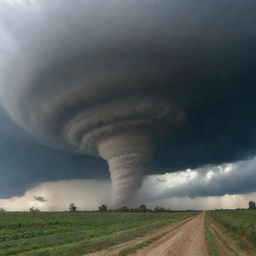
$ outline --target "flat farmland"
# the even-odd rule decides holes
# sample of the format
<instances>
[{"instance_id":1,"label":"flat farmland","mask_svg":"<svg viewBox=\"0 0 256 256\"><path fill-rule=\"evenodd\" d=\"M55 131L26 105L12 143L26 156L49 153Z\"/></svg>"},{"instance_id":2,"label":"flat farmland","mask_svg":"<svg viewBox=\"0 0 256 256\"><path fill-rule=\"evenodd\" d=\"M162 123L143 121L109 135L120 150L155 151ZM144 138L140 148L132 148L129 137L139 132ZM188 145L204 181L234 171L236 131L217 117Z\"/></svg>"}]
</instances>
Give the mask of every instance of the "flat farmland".
<instances>
[{"instance_id":1,"label":"flat farmland","mask_svg":"<svg viewBox=\"0 0 256 256\"><path fill-rule=\"evenodd\" d=\"M0 212L0 255L48 255L118 256L189 256L256 256L256 210L224 210L222 211L194 212L171 212L117 213L109 212L105 213L93 212Z\"/></svg>"},{"instance_id":2,"label":"flat farmland","mask_svg":"<svg viewBox=\"0 0 256 256\"><path fill-rule=\"evenodd\" d=\"M239 255L246 256L256 256L256 210L218 210L207 212L205 223L206 242L210 256L220 256L224 255L231 256L235 256Z\"/></svg>"},{"instance_id":3,"label":"flat farmland","mask_svg":"<svg viewBox=\"0 0 256 256\"><path fill-rule=\"evenodd\" d=\"M198 213L194 212L139 213L107 213L75 212L74 213L68 212L4 212L0 214L0 255L83 255L97 251L126 242L130 240L144 236L156 230L161 230L165 227L175 223L184 222ZM128 254L123 251L123 255Z\"/></svg>"}]
</instances>

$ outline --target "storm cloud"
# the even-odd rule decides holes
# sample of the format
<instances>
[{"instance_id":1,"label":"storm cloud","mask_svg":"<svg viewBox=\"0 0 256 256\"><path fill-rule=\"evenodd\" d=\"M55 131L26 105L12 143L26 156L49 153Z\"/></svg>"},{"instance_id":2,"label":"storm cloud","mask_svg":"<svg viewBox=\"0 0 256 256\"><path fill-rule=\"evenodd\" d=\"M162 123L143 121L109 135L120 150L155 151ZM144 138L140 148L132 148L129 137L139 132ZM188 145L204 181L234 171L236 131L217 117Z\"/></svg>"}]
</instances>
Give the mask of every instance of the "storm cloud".
<instances>
[{"instance_id":1,"label":"storm cloud","mask_svg":"<svg viewBox=\"0 0 256 256\"><path fill-rule=\"evenodd\" d=\"M39 196L34 196L34 199L37 201L41 202L45 202L48 200L44 198L45 197Z\"/></svg>"},{"instance_id":2,"label":"storm cloud","mask_svg":"<svg viewBox=\"0 0 256 256\"><path fill-rule=\"evenodd\" d=\"M189 169L180 171L173 173L168 173L160 175L155 175L147 176L140 191L140 197L144 199L157 200L167 199L171 197L187 197L191 198L215 196L233 195L246 194L256 192L255 180L256 178L256 159L255 157L251 159L226 164L205 166L197 169Z\"/></svg>"},{"instance_id":3,"label":"storm cloud","mask_svg":"<svg viewBox=\"0 0 256 256\"><path fill-rule=\"evenodd\" d=\"M36 138L42 143L73 152L99 155L108 161L114 186L115 194L120 194L119 186L125 196L115 200L117 205L127 200L142 183L143 173L160 173L167 170L173 171L240 160L254 155L256 143L255 96L256 91L254 70L256 62L256 35L254 31L256 23L255 2L242 0L214 1L163 0L157 1L136 0L120 1L97 1L87 0L74 3L69 1L49 0L45 1L33 1L28 4L11 4L7 2L1 2L0 7L1 29L0 42L0 98L2 104L13 120ZM116 168L125 170L121 176L115 175ZM109 150L114 145L115 150L109 155ZM149 163L154 154L155 159L151 166ZM132 167L128 164L132 161L136 164ZM122 140L130 143L120 145Z\"/></svg>"},{"instance_id":4,"label":"storm cloud","mask_svg":"<svg viewBox=\"0 0 256 256\"><path fill-rule=\"evenodd\" d=\"M215 166L207 166L197 169L191 169L170 173L146 176L144 180L143 184L137 193L136 198L129 206L135 207L143 203L150 207L162 206L173 210L200 209L206 210L220 208L247 208L249 200L256 200L256 189L255 184L256 174L255 170L256 166L256 158ZM90 179L80 179L78 180L62 180L54 182L46 182L36 185L29 189L21 196L17 196L6 199L0 199L0 206L7 210L27 210L31 207L35 207L45 211L54 210L67 210L70 203L75 203L79 210L97 210L98 206L104 203L108 204L110 201L110 195L111 185L109 181L102 181ZM39 197L45 200L34 200Z\"/></svg>"}]
</instances>

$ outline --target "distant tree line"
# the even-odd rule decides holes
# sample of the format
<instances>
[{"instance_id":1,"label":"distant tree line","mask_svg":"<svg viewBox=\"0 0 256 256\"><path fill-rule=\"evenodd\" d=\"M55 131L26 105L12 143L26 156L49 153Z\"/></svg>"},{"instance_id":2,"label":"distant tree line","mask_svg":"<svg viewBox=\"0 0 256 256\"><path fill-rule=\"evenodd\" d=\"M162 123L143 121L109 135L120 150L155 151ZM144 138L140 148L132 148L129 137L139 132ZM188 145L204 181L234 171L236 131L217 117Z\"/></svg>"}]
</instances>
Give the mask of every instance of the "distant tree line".
<instances>
[{"instance_id":1,"label":"distant tree line","mask_svg":"<svg viewBox=\"0 0 256 256\"><path fill-rule=\"evenodd\" d=\"M129 208L126 206L121 207L117 209L109 209L107 205L105 204L103 204L98 207L98 212L102 213L111 212L170 212L171 210L163 208L158 206L153 209L149 208L144 204L140 205L139 207L133 208ZM77 210L77 208L74 203L71 203L69 206L69 211L72 212L76 212ZM186 210L189 211L191 210Z\"/></svg>"},{"instance_id":2,"label":"distant tree line","mask_svg":"<svg viewBox=\"0 0 256 256\"><path fill-rule=\"evenodd\" d=\"M98 212L102 213L111 212L132 212L136 213L136 212L140 213L147 212L170 212L171 210L163 208L158 206L153 209L147 207L146 204L143 204L138 207L133 208L129 208L126 206L121 207L117 209L109 209L107 205L105 204L103 204L98 207L98 210L92 211L93 212ZM71 203L68 208L68 211L71 212L77 212L78 210L77 206L73 203ZM40 212L40 209L35 207L32 207L27 210L30 212ZM5 209L1 207L0 208L0 212L5 212ZM87 210L82 210L83 212ZM190 211L192 210L188 210L186 211Z\"/></svg>"},{"instance_id":3,"label":"distant tree line","mask_svg":"<svg viewBox=\"0 0 256 256\"><path fill-rule=\"evenodd\" d=\"M108 206L104 204L102 204L102 205L98 207L98 212L102 213L109 212L158 212L156 213L163 212L173 212L172 210L157 206L153 209L147 207L146 204L143 204L138 207L134 208L129 208L126 206L121 207L117 209L108 209ZM248 209L256 209L256 205L255 201L249 201L248 205ZM69 210L72 212L76 211L77 207L72 203L73 204L70 204ZM215 209L218 210L231 210L229 209ZM189 209L185 211L192 211ZM241 208L236 209L236 210L240 210Z\"/></svg>"},{"instance_id":4,"label":"distant tree line","mask_svg":"<svg viewBox=\"0 0 256 256\"><path fill-rule=\"evenodd\" d=\"M157 206L153 209L147 207L146 204L142 204L138 207L134 208L129 208L126 206L121 207L117 209L108 209L108 206L105 204L103 204L98 207L98 212L102 213L111 212L132 212L136 213L136 212L140 213L147 212L154 212L158 213L165 212L171 212L171 210L170 209L166 209L162 207ZM255 201L249 201L248 204L248 209L252 210L256 209L256 205ZM72 202L69 206L69 211L72 212L76 212L77 210L77 206L73 203ZM32 207L28 210L31 212L38 212L41 211L37 208ZM4 209L0 207L0 212L2 211L3 213ZM215 209L218 210L231 210L229 209ZM240 210L243 208L238 208L235 210ZM185 210L188 211L192 211L190 210Z\"/></svg>"},{"instance_id":5,"label":"distant tree line","mask_svg":"<svg viewBox=\"0 0 256 256\"><path fill-rule=\"evenodd\" d=\"M108 206L105 204L103 204L98 207L98 211L98 212L103 213L110 212L139 212L137 213L146 212L154 212L158 213L163 212L173 212L173 210L172 210L157 206L153 209L149 208L144 204L143 204L138 207L133 208L129 208L126 206L121 207L117 209L108 209ZM251 201L248 202L248 209L252 210L256 210L256 202L251 200ZM73 203L72 202L69 206L69 211L72 212L76 212L77 210L77 206ZM32 207L28 209L31 212L40 212L40 209L33 207ZM0 208L0 212L5 212L5 209L1 207ZM218 211L219 210L233 210L231 209L214 209ZM235 210L247 210L244 208L238 208ZM192 211L189 209L185 211ZM175 212L177 212L176 209ZM93 211L96 212L97 212L97 211Z\"/></svg>"},{"instance_id":6,"label":"distant tree line","mask_svg":"<svg viewBox=\"0 0 256 256\"><path fill-rule=\"evenodd\" d=\"M108 209L106 205L103 205L99 207L99 212L125 212L142 213L149 212L154 213L154 212L158 213L163 212L173 212L172 210L157 206L156 207L152 209L147 207L146 204L143 204L138 207L132 208L130 208L126 206L121 207L117 209ZM188 211L192 211L190 210L185 210Z\"/></svg>"},{"instance_id":7,"label":"distant tree line","mask_svg":"<svg viewBox=\"0 0 256 256\"><path fill-rule=\"evenodd\" d=\"M100 206L99 205L98 211L101 212L141 212L169 212L170 210L162 207L158 207L158 206L153 209L149 208L144 204L143 204L138 207L134 208L130 208L126 206L121 207L116 209L108 209L108 207L104 204Z\"/></svg>"}]
</instances>

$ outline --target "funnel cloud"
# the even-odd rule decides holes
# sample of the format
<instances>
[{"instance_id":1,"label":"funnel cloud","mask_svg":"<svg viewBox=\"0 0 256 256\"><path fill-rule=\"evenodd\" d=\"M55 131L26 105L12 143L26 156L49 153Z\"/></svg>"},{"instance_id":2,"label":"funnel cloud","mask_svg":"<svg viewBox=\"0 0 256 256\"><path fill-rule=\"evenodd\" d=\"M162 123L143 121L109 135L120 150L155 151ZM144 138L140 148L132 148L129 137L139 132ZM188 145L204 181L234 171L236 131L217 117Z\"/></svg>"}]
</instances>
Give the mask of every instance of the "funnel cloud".
<instances>
[{"instance_id":1,"label":"funnel cloud","mask_svg":"<svg viewBox=\"0 0 256 256\"><path fill-rule=\"evenodd\" d=\"M34 1L16 3L5 1L0 4L0 76L0 98L2 106L13 120L41 143L64 150L104 158L108 163L112 184L112 207L122 206L130 201L141 184L145 173L157 173L167 168L173 171L186 166L194 167L209 164L238 160L252 155L256 144L256 139L253 130L256 124L252 116L254 109L255 78L252 71L256 63L255 53L256 37L254 30L256 24L255 3L249 0L205 1L171 0L150 1L146 0L108 1L79 0L75 2L54 0ZM241 134L248 136L239 141Z\"/></svg>"}]
</instances>

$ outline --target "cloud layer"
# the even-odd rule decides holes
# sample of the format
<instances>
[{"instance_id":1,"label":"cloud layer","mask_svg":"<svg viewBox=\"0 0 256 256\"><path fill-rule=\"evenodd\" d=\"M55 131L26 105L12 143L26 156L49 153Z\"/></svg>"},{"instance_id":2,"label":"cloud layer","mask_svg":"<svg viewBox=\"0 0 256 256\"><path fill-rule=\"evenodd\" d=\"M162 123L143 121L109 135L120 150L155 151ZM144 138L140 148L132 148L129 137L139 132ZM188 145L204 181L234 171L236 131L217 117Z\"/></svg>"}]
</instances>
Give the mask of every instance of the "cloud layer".
<instances>
[{"instance_id":1,"label":"cloud layer","mask_svg":"<svg viewBox=\"0 0 256 256\"><path fill-rule=\"evenodd\" d=\"M256 138L255 104L254 96L256 92L254 69L256 62L255 54L256 36L254 32L256 24L255 2L238 0L193 2L186 0L139 1L135 0L120 1L116 0L105 1L79 0L74 4L67 0L45 0L16 4L5 1L0 2L0 101L13 120L43 143L67 150L98 155L98 145L111 136L129 131L149 132L155 141L156 160L153 168L143 168L154 174L185 169L236 161L255 155ZM97 177L97 173L87 168L87 172ZM211 189L204 188L204 194L212 193ZM65 167L62 174L64 178L68 171ZM119 150L121 158L124 152Z\"/></svg>"},{"instance_id":2,"label":"cloud layer","mask_svg":"<svg viewBox=\"0 0 256 256\"><path fill-rule=\"evenodd\" d=\"M198 209L206 210L220 208L247 208L249 200L256 200L256 188L255 183L256 175L255 171L256 165L256 158L250 160L217 166L208 166L203 169L186 170L175 173L167 173L163 175L154 175L146 177L142 186L138 192L135 201L129 206L135 206L144 203L151 207L161 206L175 210ZM67 210L70 203L75 203L79 210L96 210L101 203L110 204L110 197L111 185L109 181L86 180L64 180L62 181L42 183L26 191L24 195L17 197L13 197L6 199L0 199L0 207L12 211L20 211L35 207L45 211L60 211Z\"/></svg>"},{"instance_id":3,"label":"cloud layer","mask_svg":"<svg viewBox=\"0 0 256 256\"><path fill-rule=\"evenodd\" d=\"M141 190L141 198L150 198L151 200L155 200L172 197L186 197L195 198L199 197L220 196L227 194L231 195L244 194L255 192L256 188L255 184L256 174L255 170L256 166L256 158L252 158L252 159L214 166L206 166L196 169L190 169L174 173L168 173L164 175L158 175L148 176L145 181Z\"/></svg>"},{"instance_id":4,"label":"cloud layer","mask_svg":"<svg viewBox=\"0 0 256 256\"><path fill-rule=\"evenodd\" d=\"M111 190L111 186L110 182L105 182L93 180L71 180L67 181L63 181L51 182L46 182L38 185L26 191L24 195L20 196L12 197L8 199L0 199L0 207L10 211L20 211L27 210L31 207L38 208L43 211L66 211L71 203L77 205L79 210L85 210L83 209L92 210L97 209L100 204L105 203L109 203L109 195ZM39 201L38 198L42 198Z\"/></svg>"},{"instance_id":5,"label":"cloud layer","mask_svg":"<svg viewBox=\"0 0 256 256\"><path fill-rule=\"evenodd\" d=\"M254 129L256 125L253 117L254 109L255 77L252 71L255 62L254 51L256 37L254 31L256 20L253 10L255 4L251 1L203 1L197 4L187 0L177 1L139 1L130 0L125 2L115 1L77 1L75 5L67 1L54 0L28 5L8 5L6 1L1 3L1 40L1 74L2 78L1 93L1 101L15 119L24 127L40 137L67 142L63 137L75 121L76 126L75 139L79 140L85 129L94 129L100 125L128 118L153 118L157 123L170 119L176 119L177 108L184 112L184 122L177 127L170 126L164 139L165 145L158 150L166 152L161 157L162 165L175 168L183 158L183 165L228 161L243 157L254 150L255 140ZM158 99L168 105L162 107ZM95 104L100 110L96 111Z\"/></svg>"}]
</instances>

